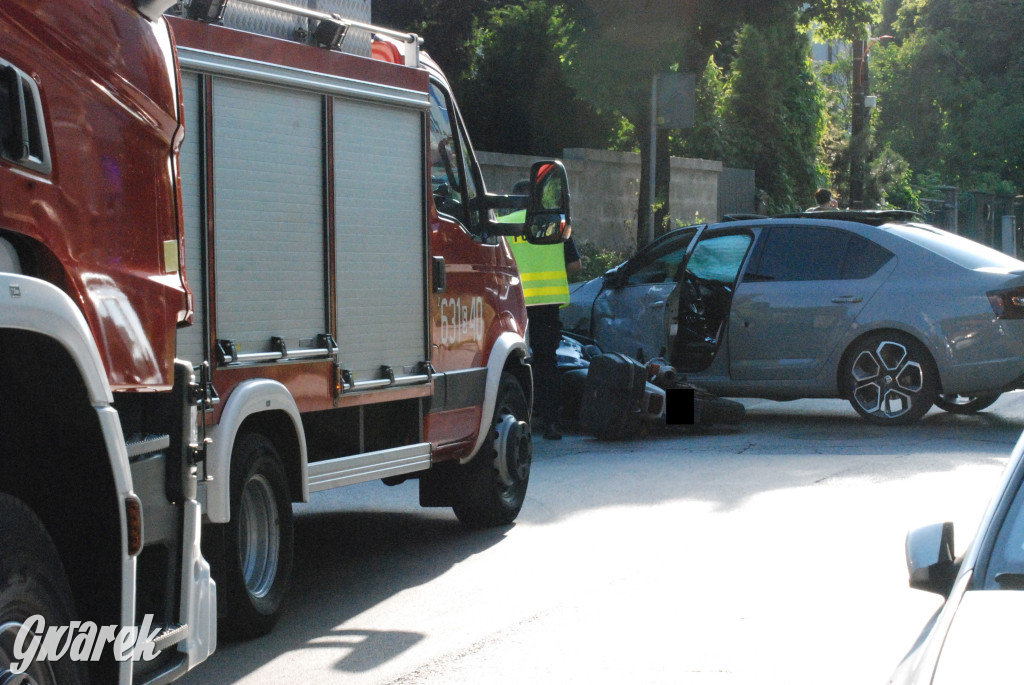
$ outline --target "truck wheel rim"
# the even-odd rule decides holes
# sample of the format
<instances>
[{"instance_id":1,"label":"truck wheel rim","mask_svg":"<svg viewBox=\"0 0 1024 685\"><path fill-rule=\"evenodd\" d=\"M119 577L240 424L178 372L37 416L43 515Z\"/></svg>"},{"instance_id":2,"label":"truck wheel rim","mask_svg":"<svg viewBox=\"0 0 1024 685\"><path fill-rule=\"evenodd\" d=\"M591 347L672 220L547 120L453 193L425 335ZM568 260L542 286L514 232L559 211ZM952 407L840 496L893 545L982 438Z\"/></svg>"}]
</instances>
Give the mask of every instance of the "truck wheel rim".
<instances>
[{"instance_id":1,"label":"truck wheel rim","mask_svg":"<svg viewBox=\"0 0 1024 685\"><path fill-rule=\"evenodd\" d=\"M8 669L16 660L14 647L19 633L23 626L21 622L13 622L0 623L0 685L40 685L55 684L56 680L51 665L45 662L39 661L32 662L24 674L16 674Z\"/></svg>"},{"instance_id":2,"label":"truck wheel rim","mask_svg":"<svg viewBox=\"0 0 1024 685\"><path fill-rule=\"evenodd\" d=\"M269 481L263 475L255 475L246 482L240 504L239 538L240 542L239 553L243 578L248 592L255 597L264 597L269 593L275 581L278 565L280 537L280 525L277 509L277 501Z\"/></svg>"},{"instance_id":3,"label":"truck wheel rim","mask_svg":"<svg viewBox=\"0 0 1024 685\"><path fill-rule=\"evenodd\" d=\"M494 444L496 454L494 462L501 484L506 488L511 488L524 481L528 478L532 456L532 443L529 425L510 414L505 414L501 422L497 427L497 437Z\"/></svg>"}]
</instances>

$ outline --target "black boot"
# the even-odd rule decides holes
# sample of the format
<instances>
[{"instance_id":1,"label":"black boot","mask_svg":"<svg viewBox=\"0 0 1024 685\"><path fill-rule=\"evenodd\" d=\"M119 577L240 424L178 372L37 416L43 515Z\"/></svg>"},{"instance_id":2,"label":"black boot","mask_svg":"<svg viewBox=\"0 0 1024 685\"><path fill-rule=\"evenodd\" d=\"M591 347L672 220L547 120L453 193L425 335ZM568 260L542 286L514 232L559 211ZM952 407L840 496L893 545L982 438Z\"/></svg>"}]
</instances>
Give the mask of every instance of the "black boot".
<instances>
[{"instance_id":1,"label":"black boot","mask_svg":"<svg viewBox=\"0 0 1024 685\"><path fill-rule=\"evenodd\" d=\"M542 433L544 438L550 440L562 440L562 434L556 420L551 420L543 422L543 429Z\"/></svg>"}]
</instances>

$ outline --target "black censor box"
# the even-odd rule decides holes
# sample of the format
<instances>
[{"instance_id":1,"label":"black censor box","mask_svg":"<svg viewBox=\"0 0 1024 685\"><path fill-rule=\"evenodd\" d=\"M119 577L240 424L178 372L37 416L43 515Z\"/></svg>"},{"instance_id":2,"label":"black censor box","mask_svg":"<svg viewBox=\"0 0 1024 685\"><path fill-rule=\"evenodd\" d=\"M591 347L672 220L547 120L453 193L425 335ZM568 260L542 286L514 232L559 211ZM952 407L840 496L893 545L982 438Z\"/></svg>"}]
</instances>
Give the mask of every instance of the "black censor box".
<instances>
[{"instance_id":1,"label":"black censor box","mask_svg":"<svg viewBox=\"0 0 1024 685\"><path fill-rule=\"evenodd\" d=\"M665 416L667 425L693 425L695 421L695 392L693 388L666 389L666 399Z\"/></svg>"}]
</instances>

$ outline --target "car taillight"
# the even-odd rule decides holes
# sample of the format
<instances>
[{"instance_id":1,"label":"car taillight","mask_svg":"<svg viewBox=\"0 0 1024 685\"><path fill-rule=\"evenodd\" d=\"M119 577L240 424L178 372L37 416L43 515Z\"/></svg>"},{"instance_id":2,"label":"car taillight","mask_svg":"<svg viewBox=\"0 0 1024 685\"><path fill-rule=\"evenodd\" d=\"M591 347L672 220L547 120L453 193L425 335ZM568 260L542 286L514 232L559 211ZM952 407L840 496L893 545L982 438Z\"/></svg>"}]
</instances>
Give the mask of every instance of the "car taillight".
<instances>
[{"instance_id":1,"label":"car taillight","mask_svg":"<svg viewBox=\"0 0 1024 685\"><path fill-rule=\"evenodd\" d=\"M1024 319L1024 286L1006 290L992 291L988 292L987 296L997 318L1002 319Z\"/></svg>"}]
</instances>

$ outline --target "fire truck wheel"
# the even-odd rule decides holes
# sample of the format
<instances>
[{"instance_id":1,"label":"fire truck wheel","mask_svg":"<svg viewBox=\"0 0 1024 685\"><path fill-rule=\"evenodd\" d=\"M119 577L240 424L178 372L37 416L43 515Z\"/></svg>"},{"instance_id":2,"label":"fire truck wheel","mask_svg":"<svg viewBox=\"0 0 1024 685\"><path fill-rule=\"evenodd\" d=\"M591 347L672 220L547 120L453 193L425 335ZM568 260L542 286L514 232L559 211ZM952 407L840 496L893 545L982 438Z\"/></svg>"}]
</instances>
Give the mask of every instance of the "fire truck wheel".
<instances>
[{"instance_id":1,"label":"fire truck wheel","mask_svg":"<svg viewBox=\"0 0 1024 685\"><path fill-rule=\"evenodd\" d=\"M70 626L73 604L70 588L56 548L40 520L22 501L6 493L0 493L0 683L73 684L86 682L85 664L65 658L55 663L34 662L23 676L17 676L7 669L17 660L15 647L21 626L32 616L42 615L46 626Z\"/></svg>"},{"instance_id":2,"label":"fire truck wheel","mask_svg":"<svg viewBox=\"0 0 1024 685\"><path fill-rule=\"evenodd\" d=\"M504 372L500 381L491 429L491 438L484 443L479 452L470 462L459 467L457 486L454 493L453 509L460 522L469 527L487 527L511 524L518 515L524 502L528 484L532 452L532 440L528 424L529 408L523 388L515 376Z\"/></svg>"},{"instance_id":3,"label":"fire truck wheel","mask_svg":"<svg viewBox=\"0 0 1024 685\"><path fill-rule=\"evenodd\" d=\"M272 442L260 434L252 433L240 437L233 448L231 474L231 520L225 531L226 586L227 598L226 634L229 638L246 639L269 633L280 616L293 565L293 530L292 513L287 479L277 451Z\"/></svg>"}]
</instances>

